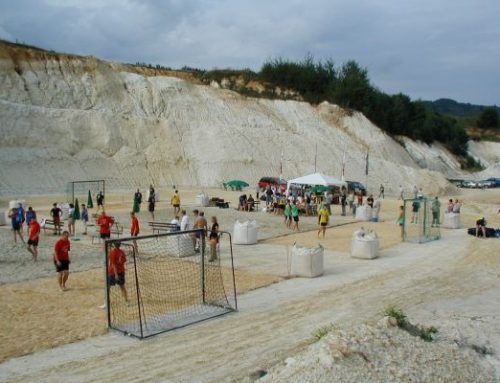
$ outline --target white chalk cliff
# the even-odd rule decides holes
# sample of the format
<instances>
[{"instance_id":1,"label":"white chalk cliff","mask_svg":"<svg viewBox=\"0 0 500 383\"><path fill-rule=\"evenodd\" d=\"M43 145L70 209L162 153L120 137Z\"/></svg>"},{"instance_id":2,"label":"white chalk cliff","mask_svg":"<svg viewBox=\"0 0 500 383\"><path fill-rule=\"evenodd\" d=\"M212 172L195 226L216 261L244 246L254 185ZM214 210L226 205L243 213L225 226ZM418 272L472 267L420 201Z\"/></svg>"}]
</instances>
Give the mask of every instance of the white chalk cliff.
<instances>
[{"instance_id":1,"label":"white chalk cliff","mask_svg":"<svg viewBox=\"0 0 500 383\"><path fill-rule=\"evenodd\" d=\"M177 185L219 186L222 181L237 178L255 184L263 175L279 175L281 158L285 179L314 172L315 150L317 145L317 170L340 178L344 150L346 154L346 178L366 182L374 191L383 182L388 190L396 190L399 184L407 185L420 184L430 193L442 192L451 187L444 177L460 172L458 163L449 152L440 145L430 146L404 139L406 149L374 125L360 113L350 115L337 106L324 103L314 107L305 102L270 100L245 97L217 86L200 85L177 77L155 76L132 72L129 67L92 58L43 53L0 44L0 194L64 192L67 181L105 178L116 188L132 188L153 183L158 186ZM369 146L369 176L365 179L365 157Z\"/></svg>"}]
</instances>

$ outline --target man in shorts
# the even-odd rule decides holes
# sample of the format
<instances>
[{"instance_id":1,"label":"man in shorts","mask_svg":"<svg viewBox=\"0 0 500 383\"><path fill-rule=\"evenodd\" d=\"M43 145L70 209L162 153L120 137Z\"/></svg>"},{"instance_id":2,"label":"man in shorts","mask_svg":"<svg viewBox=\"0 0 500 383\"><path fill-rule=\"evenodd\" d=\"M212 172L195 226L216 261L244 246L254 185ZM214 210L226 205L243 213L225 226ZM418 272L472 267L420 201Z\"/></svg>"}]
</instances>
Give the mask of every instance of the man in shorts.
<instances>
[{"instance_id":1,"label":"man in shorts","mask_svg":"<svg viewBox=\"0 0 500 383\"><path fill-rule=\"evenodd\" d=\"M69 275L69 267L70 261L69 252L71 247L69 237L69 233L66 229L62 234L61 238L56 242L54 249L54 262L56 269L58 273L58 282L59 286L62 291L67 291L66 285Z\"/></svg>"},{"instance_id":2,"label":"man in shorts","mask_svg":"<svg viewBox=\"0 0 500 383\"><path fill-rule=\"evenodd\" d=\"M98 226L100 227L99 231L100 235L100 238L103 239L103 243L106 239L109 239L111 235L111 228L114 223L114 219L111 217L106 215L105 211L103 210L97 221Z\"/></svg>"},{"instance_id":3,"label":"man in shorts","mask_svg":"<svg viewBox=\"0 0 500 383\"><path fill-rule=\"evenodd\" d=\"M327 209L324 205L320 205L322 206L318 212L318 225L319 223L318 238L319 238L321 231L323 235L323 239L325 236L326 228L328 224L329 220L329 214Z\"/></svg>"},{"instance_id":4,"label":"man in shorts","mask_svg":"<svg viewBox=\"0 0 500 383\"><path fill-rule=\"evenodd\" d=\"M178 215L180 211L180 202L181 204L180 196L177 189L171 199L171 203L174 208L174 215Z\"/></svg>"},{"instance_id":5,"label":"man in shorts","mask_svg":"<svg viewBox=\"0 0 500 383\"><path fill-rule=\"evenodd\" d=\"M37 221L36 217L35 217L31 219L29 226L29 238L27 244L28 244L27 249L32 255L35 262L37 261L37 257L38 253L37 248L39 243L40 225Z\"/></svg>"},{"instance_id":6,"label":"man in shorts","mask_svg":"<svg viewBox=\"0 0 500 383\"><path fill-rule=\"evenodd\" d=\"M104 212L104 193L103 195L102 191L99 191L96 197L97 204L97 208L96 211L99 211L101 208Z\"/></svg>"},{"instance_id":7,"label":"man in shorts","mask_svg":"<svg viewBox=\"0 0 500 383\"><path fill-rule=\"evenodd\" d=\"M18 209L16 208L12 208L8 215L9 218L11 218L11 224L14 237L14 240L17 244L17 237L18 235L23 243L25 243L22 231L22 221L19 214L18 213Z\"/></svg>"},{"instance_id":8,"label":"man in shorts","mask_svg":"<svg viewBox=\"0 0 500 383\"><path fill-rule=\"evenodd\" d=\"M193 225L193 229L203 229L203 231L199 231L195 232L193 236L193 240L194 248L195 252L199 252L203 241L201 237L206 235L208 231L208 224L206 219L204 216L204 212L199 212L196 208L193 212L195 216L195 220Z\"/></svg>"},{"instance_id":9,"label":"man in shorts","mask_svg":"<svg viewBox=\"0 0 500 383\"><path fill-rule=\"evenodd\" d=\"M50 214L54 223L54 233L52 234L56 235L61 233L61 223L60 218L62 213L61 209L57 206L57 203L53 203L53 207L50 212Z\"/></svg>"},{"instance_id":10,"label":"man in shorts","mask_svg":"<svg viewBox=\"0 0 500 383\"><path fill-rule=\"evenodd\" d=\"M128 296L127 291L125 285L125 270L126 256L124 251L119 247L121 246L120 242L114 243L114 248L110 252L108 258L108 285L109 287L117 285L119 286L126 303L128 303Z\"/></svg>"}]
</instances>

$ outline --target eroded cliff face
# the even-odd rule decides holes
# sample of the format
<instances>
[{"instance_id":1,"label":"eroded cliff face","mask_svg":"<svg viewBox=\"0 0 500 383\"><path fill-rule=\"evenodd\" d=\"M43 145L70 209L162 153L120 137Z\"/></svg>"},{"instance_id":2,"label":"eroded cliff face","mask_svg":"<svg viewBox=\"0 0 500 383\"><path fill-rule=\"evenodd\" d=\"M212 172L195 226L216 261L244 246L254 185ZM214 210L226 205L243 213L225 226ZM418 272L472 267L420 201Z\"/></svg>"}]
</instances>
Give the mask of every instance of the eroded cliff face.
<instances>
[{"instance_id":1,"label":"eroded cliff face","mask_svg":"<svg viewBox=\"0 0 500 383\"><path fill-rule=\"evenodd\" d=\"M344 151L346 160L346 178L366 182L375 190L382 182L388 191L401 185L421 184L428 193L444 192L451 187L442 174L458 171L458 164L446 150L405 141L408 151L358 113L350 115L337 106L324 103L316 107L303 102L247 98L215 86L203 86L181 78L130 72L126 66L83 57L38 53L0 44L0 194L64 192L67 181L87 179L109 179L113 187L132 188L152 183L159 185L219 186L222 181L237 178L255 184L263 175L279 175L282 161L284 178L292 178L313 172L317 147L316 171L340 177ZM369 176L365 178L365 157L369 147Z\"/></svg>"}]
</instances>

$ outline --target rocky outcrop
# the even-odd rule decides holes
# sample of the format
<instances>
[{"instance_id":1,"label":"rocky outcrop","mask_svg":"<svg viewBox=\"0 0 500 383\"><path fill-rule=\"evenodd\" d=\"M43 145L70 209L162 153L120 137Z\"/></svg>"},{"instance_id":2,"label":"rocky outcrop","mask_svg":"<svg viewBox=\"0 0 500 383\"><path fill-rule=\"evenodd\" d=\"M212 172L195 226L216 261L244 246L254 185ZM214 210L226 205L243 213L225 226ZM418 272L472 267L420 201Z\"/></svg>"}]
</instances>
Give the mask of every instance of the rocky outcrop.
<instances>
[{"instance_id":1,"label":"rocky outcrop","mask_svg":"<svg viewBox=\"0 0 500 383\"><path fill-rule=\"evenodd\" d=\"M457 170L457 163L443 147L429 147L405 140L406 149L358 113L348 114L337 106L324 103L316 107L303 102L248 98L228 90L198 84L175 77L137 73L125 66L85 57L20 52L18 48L0 45L0 161L0 189L2 194L63 192L67 181L83 179L109 179L113 187L130 188L154 183L159 186L176 185L193 185L214 186L234 177L254 184L263 175L279 175L281 162L284 178L290 178L310 173L315 170L340 177L344 157L346 178L366 182L375 189L383 182L389 192L400 184L420 184L431 193L441 192L451 187L442 175ZM369 175L365 177L365 156L369 149Z\"/></svg>"}]
</instances>

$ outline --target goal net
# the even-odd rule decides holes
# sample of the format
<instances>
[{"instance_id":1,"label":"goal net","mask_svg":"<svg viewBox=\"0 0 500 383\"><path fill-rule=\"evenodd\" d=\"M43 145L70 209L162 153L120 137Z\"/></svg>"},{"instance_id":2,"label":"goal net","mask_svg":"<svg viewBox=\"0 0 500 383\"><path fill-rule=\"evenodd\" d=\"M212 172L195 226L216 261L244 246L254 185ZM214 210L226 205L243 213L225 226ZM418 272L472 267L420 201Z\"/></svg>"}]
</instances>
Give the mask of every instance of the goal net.
<instances>
[{"instance_id":1,"label":"goal net","mask_svg":"<svg viewBox=\"0 0 500 383\"><path fill-rule=\"evenodd\" d=\"M156 235L117 239L106 241L106 264L117 242L126 255L125 289L128 297L128 303L121 287L113 284L107 277L106 287L108 327L139 338L144 338L228 313L237 310L236 291L231 238L229 233L224 233L218 243L212 248L210 242L203 237L197 238L203 231L199 230L181 232L172 232Z\"/></svg>"},{"instance_id":2,"label":"goal net","mask_svg":"<svg viewBox=\"0 0 500 383\"><path fill-rule=\"evenodd\" d=\"M437 220L432 211L432 199L424 198L418 198L416 199L404 199L404 241L409 242L422 243L438 239L440 238L440 213L437 214Z\"/></svg>"},{"instance_id":3,"label":"goal net","mask_svg":"<svg viewBox=\"0 0 500 383\"><path fill-rule=\"evenodd\" d=\"M91 195L92 202L95 207L96 203L96 195L101 191L105 196L105 180L88 180L86 181L72 181L67 183L67 202L74 204L77 198L80 204L88 204L89 194Z\"/></svg>"}]
</instances>

